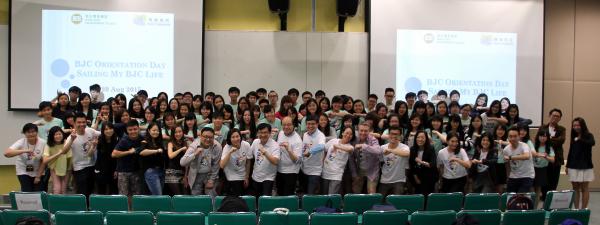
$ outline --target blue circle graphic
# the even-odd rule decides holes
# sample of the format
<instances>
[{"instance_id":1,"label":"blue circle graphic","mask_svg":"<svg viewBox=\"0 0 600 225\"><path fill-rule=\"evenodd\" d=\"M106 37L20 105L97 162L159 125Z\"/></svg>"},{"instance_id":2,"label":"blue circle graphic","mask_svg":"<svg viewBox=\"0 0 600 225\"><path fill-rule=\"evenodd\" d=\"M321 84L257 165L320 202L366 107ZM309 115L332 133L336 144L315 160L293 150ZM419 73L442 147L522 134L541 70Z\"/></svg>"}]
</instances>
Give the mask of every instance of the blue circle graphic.
<instances>
[{"instance_id":1,"label":"blue circle graphic","mask_svg":"<svg viewBox=\"0 0 600 225\"><path fill-rule=\"evenodd\" d=\"M64 80L61 82L61 86L66 89L67 88L71 87L70 86L70 84L69 80Z\"/></svg>"},{"instance_id":2,"label":"blue circle graphic","mask_svg":"<svg viewBox=\"0 0 600 225\"><path fill-rule=\"evenodd\" d=\"M76 77L72 74L68 77L70 77L70 79L74 79Z\"/></svg>"},{"instance_id":3,"label":"blue circle graphic","mask_svg":"<svg viewBox=\"0 0 600 225\"><path fill-rule=\"evenodd\" d=\"M69 65L67 61L63 59L57 59L52 62L51 67L52 74L57 77L62 77L68 74L69 70Z\"/></svg>"},{"instance_id":4,"label":"blue circle graphic","mask_svg":"<svg viewBox=\"0 0 600 225\"><path fill-rule=\"evenodd\" d=\"M405 90L407 90L409 92L418 92L422 87L422 83L418 78L414 77L409 77L405 82Z\"/></svg>"}]
</instances>

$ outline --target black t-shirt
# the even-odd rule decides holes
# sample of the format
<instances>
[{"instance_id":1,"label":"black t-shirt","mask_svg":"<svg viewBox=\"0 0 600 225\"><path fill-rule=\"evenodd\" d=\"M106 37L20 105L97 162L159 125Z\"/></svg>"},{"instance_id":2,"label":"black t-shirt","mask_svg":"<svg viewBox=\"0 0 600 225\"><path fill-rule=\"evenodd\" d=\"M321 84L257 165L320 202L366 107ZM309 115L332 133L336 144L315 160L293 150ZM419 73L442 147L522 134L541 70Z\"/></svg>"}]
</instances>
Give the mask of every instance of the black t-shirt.
<instances>
[{"instance_id":1,"label":"black t-shirt","mask_svg":"<svg viewBox=\"0 0 600 225\"><path fill-rule=\"evenodd\" d=\"M138 163L138 154L132 154L117 159L117 165L116 172L137 172L139 168ZM115 148L115 150L122 151L128 151L132 148L137 149L141 147L141 138L139 137L135 140L131 140L128 136L124 136L118 143Z\"/></svg>"},{"instance_id":2,"label":"black t-shirt","mask_svg":"<svg viewBox=\"0 0 600 225\"><path fill-rule=\"evenodd\" d=\"M156 168L163 169L164 167L165 162L167 153L162 145L162 142L157 144L151 143L143 143L141 144L141 148L137 149L137 154L146 149L153 150L159 149L159 148L163 150L163 152L146 156L139 156L140 163L143 171L147 170L149 168Z\"/></svg>"}]
</instances>

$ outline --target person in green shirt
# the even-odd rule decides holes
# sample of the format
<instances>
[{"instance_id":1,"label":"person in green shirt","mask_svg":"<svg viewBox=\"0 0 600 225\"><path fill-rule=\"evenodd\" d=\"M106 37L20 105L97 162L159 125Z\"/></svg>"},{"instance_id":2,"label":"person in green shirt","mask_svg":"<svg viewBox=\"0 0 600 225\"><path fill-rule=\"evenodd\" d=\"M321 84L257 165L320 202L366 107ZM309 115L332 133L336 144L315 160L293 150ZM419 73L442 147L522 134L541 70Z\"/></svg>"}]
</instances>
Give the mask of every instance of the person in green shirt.
<instances>
[{"instance_id":1,"label":"person in green shirt","mask_svg":"<svg viewBox=\"0 0 600 225\"><path fill-rule=\"evenodd\" d=\"M45 101L44 101L39 104L39 108L38 115L42 118L32 123L38 126L38 137L45 140L48 136L49 130L53 127L57 126L61 128L63 128L63 120L60 119L52 116L52 106L51 102Z\"/></svg>"},{"instance_id":2,"label":"person in green shirt","mask_svg":"<svg viewBox=\"0 0 600 225\"><path fill-rule=\"evenodd\" d=\"M69 177L67 173L71 156L71 151L70 151L73 141L77 136L75 132L71 133L71 137L65 144L65 138L66 134L63 132L61 127L55 126L49 129L47 143L43 152L43 164L49 167L53 183L53 194L66 194L66 191Z\"/></svg>"},{"instance_id":3,"label":"person in green shirt","mask_svg":"<svg viewBox=\"0 0 600 225\"><path fill-rule=\"evenodd\" d=\"M282 127L281 120L275 117L275 112L274 108L270 105L265 105L263 109L263 112L265 116L265 118L260 120L261 121L257 124L265 123L270 125L271 127L271 135L274 140L277 136Z\"/></svg>"},{"instance_id":4,"label":"person in green shirt","mask_svg":"<svg viewBox=\"0 0 600 225\"><path fill-rule=\"evenodd\" d=\"M537 202L539 203L542 191L542 187L548 185L547 166L548 168L549 163L554 163L555 159L555 154L553 149L549 142L550 136L548 130L541 129L536 134L534 147L535 151L530 151L533 153L532 156L534 163L535 178L534 179L534 186L537 198Z\"/></svg>"}]
</instances>

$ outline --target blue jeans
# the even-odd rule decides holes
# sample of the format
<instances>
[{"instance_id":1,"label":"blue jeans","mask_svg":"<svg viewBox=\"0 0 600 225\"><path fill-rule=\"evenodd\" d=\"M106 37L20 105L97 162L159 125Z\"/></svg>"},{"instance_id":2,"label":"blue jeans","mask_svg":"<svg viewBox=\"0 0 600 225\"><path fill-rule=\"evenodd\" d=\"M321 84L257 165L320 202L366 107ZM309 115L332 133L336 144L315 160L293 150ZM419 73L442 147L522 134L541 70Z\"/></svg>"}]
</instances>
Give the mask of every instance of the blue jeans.
<instances>
[{"instance_id":1,"label":"blue jeans","mask_svg":"<svg viewBox=\"0 0 600 225\"><path fill-rule=\"evenodd\" d=\"M164 170L159 168L149 168L145 171L144 175L147 186L152 195L162 195L162 193L165 177Z\"/></svg>"}]
</instances>

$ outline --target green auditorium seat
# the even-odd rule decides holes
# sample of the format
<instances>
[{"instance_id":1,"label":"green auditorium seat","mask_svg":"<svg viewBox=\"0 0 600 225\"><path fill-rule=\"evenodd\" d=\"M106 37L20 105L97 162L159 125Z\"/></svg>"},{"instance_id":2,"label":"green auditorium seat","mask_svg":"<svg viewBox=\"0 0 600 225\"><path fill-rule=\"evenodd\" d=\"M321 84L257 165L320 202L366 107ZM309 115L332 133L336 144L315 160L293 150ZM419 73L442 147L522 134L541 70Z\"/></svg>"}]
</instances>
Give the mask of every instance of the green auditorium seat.
<instances>
[{"instance_id":1,"label":"green auditorium seat","mask_svg":"<svg viewBox=\"0 0 600 225\"><path fill-rule=\"evenodd\" d=\"M551 211L549 220L548 225L557 225L561 224L564 220L569 219L574 219L579 221L584 225L588 225L589 223L590 217L590 213L591 213L589 209L582 209L578 210L574 209L557 209Z\"/></svg>"},{"instance_id":2,"label":"green auditorium seat","mask_svg":"<svg viewBox=\"0 0 600 225\"><path fill-rule=\"evenodd\" d=\"M412 214L410 219L411 225L451 225L455 221L456 213L454 210L446 210L444 211L417 211Z\"/></svg>"},{"instance_id":3,"label":"green auditorium seat","mask_svg":"<svg viewBox=\"0 0 600 225\"><path fill-rule=\"evenodd\" d=\"M386 198L386 202L395 206L395 208L400 210L401 209L406 210L410 213L412 213L416 211L419 211L424 209L424 196L421 194L418 194L414 195L388 195Z\"/></svg>"},{"instance_id":4,"label":"green auditorium seat","mask_svg":"<svg viewBox=\"0 0 600 225\"><path fill-rule=\"evenodd\" d=\"M154 225L154 218L152 212L148 211L137 211L125 212L109 211L106 215L106 225Z\"/></svg>"},{"instance_id":5,"label":"green auditorium seat","mask_svg":"<svg viewBox=\"0 0 600 225\"><path fill-rule=\"evenodd\" d=\"M494 210L465 210L461 211L457 214L457 218L462 215L464 214L468 214L472 216L478 220L482 225L500 225L501 219L501 211L497 209L492 209Z\"/></svg>"},{"instance_id":6,"label":"green auditorium seat","mask_svg":"<svg viewBox=\"0 0 600 225\"><path fill-rule=\"evenodd\" d=\"M284 214L273 212L266 211L261 213L259 217L259 225L308 225L309 219L309 214L303 211L291 212Z\"/></svg>"},{"instance_id":7,"label":"green auditorium seat","mask_svg":"<svg viewBox=\"0 0 600 225\"><path fill-rule=\"evenodd\" d=\"M48 208L51 213L55 213L58 211L87 211L87 206L86 197L80 194L66 195L54 195L52 194L47 196L48 202Z\"/></svg>"},{"instance_id":8,"label":"green auditorium seat","mask_svg":"<svg viewBox=\"0 0 600 225\"><path fill-rule=\"evenodd\" d=\"M58 225L104 225L104 217L102 212L96 211L58 211L55 215L55 224Z\"/></svg>"},{"instance_id":9,"label":"green auditorium seat","mask_svg":"<svg viewBox=\"0 0 600 225\"><path fill-rule=\"evenodd\" d=\"M358 217L356 213L352 212L348 212L344 213L312 213L310 216L310 225L357 225Z\"/></svg>"},{"instance_id":10,"label":"green auditorium seat","mask_svg":"<svg viewBox=\"0 0 600 225\"><path fill-rule=\"evenodd\" d=\"M50 224L50 213L46 210L14 210L10 209L12 210L6 210L2 212L2 216L3 224L8 225L13 225L22 218L29 217L34 217L39 219L45 223L46 224Z\"/></svg>"},{"instance_id":11,"label":"green auditorium seat","mask_svg":"<svg viewBox=\"0 0 600 225\"><path fill-rule=\"evenodd\" d=\"M544 210L549 211L556 209L569 209L573 206L574 196L574 191L572 190L565 190L563 191L548 191L546 197L546 201L544 201ZM555 200L554 204L553 205L553 200Z\"/></svg>"},{"instance_id":12,"label":"green auditorium seat","mask_svg":"<svg viewBox=\"0 0 600 225\"><path fill-rule=\"evenodd\" d=\"M378 194L347 194L344 196L343 203L344 203L343 210L345 212L354 212L360 215L365 211L371 209L374 204L381 204L383 197L381 194L377 193Z\"/></svg>"},{"instance_id":13,"label":"green auditorium seat","mask_svg":"<svg viewBox=\"0 0 600 225\"><path fill-rule=\"evenodd\" d=\"M464 198L463 194L459 192L453 193L433 193L429 194L427 202L426 211L436 211L453 210L457 212L461 210L463 205L463 198Z\"/></svg>"},{"instance_id":14,"label":"green auditorium seat","mask_svg":"<svg viewBox=\"0 0 600 225\"><path fill-rule=\"evenodd\" d=\"M10 192L9 195L10 200L11 204L11 208L17 210L33 210L48 209L47 200L47 193L45 192ZM42 206L42 208L39 208L35 207L35 204L31 204L32 200L39 201L41 200ZM17 203L18 199L20 201L18 205Z\"/></svg>"},{"instance_id":15,"label":"green auditorium seat","mask_svg":"<svg viewBox=\"0 0 600 225\"><path fill-rule=\"evenodd\" d=\"M486 210L499 209L500 197L500 195L496 193L470 193L465 196L464 203L464 210Z\"/></svg>"},{"instance_id":16,"label":"green auditorium seat","mask_svg":"<svg viewBox=\"0 0 600 225\"><path fill-rule=\"evenodd\" d=\"M171 197L166 195L134 195L132 199L132 211L149 211L156 214L160 211L171 211L173 210Z\"/></svg>"},{"instance_id":17,"label":"green auditorium seat","mask_svg":"<svg viewBox=\"0 0 600 225\"><path fill-rule=\"evenodd\" d=\"M128 198L123 195L91 195L89 201L89 210L99 211L105 214L109 211L128 211Z\"/></svg>"},{"instance_id":18,"label":"green auditorium seat","mask_svg":"<svg viewBox=\"0 0 600 225\"><path fill-rule=\"evenodd\" d=\"M408 220L409 212L406 210L382 211L376 211L368 210L363 213L362 220L362 225L402 225L406 224Z\"/></svg>"},{"instance_id":19,"label":"green auditorium seat","mask_svg":"<svg viewBox=\"0 0 600 225\"><path fill-rule=\"evenodd\" d=\"M176 195L172 197L173 207L174 212L201 212L206 215L213 210L212 200L211 196L207 195L200 195L196 196L186 195Z\"/></svg>"},{"instance_id":20,"label":"green auditorium seat","mask_svg":"<svg viewBox=\"0 0 600 225\"><path fill-rule=\"evenodd\" d=\"M510 225L545 225L545 210L509 210L504 213L503 220L503 224Z\"/></svg>"},{"instance_id":21,"label":"green auditorium seat","mask_svg":"<svg viewBox=\"0 0 600 225\"><path fill-rule=\"evenodd\" d=\"M208 225L256 225L256 214L252 212L239 212L235 213L215 212L211 212L208 216Z\"/></svg>"},{"instance_id":22,"label":"green auditorium seat","mask_svg":"<svg viewBox=\"0 0 600 225\"><path fill-rule=\"evenodd\" d=\"M515 193L506 193L506 192L501 195L500 204L500 210L502 211L506 211L507 202L510 194L510 196L517 194ZM536 193L534 192L530 192L528 193L522 193L520 194L524 194L532 198L534 205L536 205Z\"/></svg>"},{"instance_id":23,"label":"green auditorium seat","mask_svg":"<svg viewBox=\"0 0 600 225\"><path fill-rule=\"evenodd\" d=\"M260 196L258 200L258 206L259 212L271 211L276 208L286 208L290 210L291 211L298 211L299 205L299 201L297 196Z\"/></svg>"},{"instance_id":24,"label":"green auditorium seat","mask_svg":"<svg viewBox=\"0 0 600 225\"><path fill-rule=\"evenodd\" d=\"M336 208L341 209L341 205L342 199L341 195L337 194L332 194L330 195L304 195L302 198L302 210L311 213L313 212L315 208L323 206L326 206L328 201L331 200L332 206L334 208Z\"/></svg>"},{"instance_id":25,"label":"green auditorium seat","mask_svg":"<svg viewBox=\"0 0 600 225\"><path fill-rule=\"evenodd\" d=\"M253 196L240 196L241 198L245 200L247 204L250 211L251 212L256 212L256 198ZM215 199L213 212L215 212L218 210L221 205L221 203L225 196L217 196Z\"/></svg>"},{"instance_id":26,"label":"green auditorium seat","mask_svg":"<svg viewBox=\"0 0 600 225\"><path fill-rule=\"evenodd\" d=\"M159 212L157 215L157 221L156 225L205 225L205 214L201 212Z\"/></svg>"}]
</instances>

